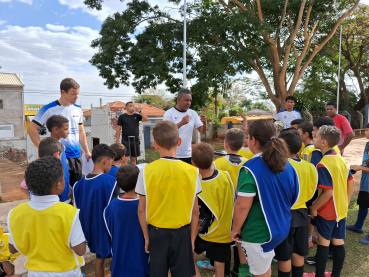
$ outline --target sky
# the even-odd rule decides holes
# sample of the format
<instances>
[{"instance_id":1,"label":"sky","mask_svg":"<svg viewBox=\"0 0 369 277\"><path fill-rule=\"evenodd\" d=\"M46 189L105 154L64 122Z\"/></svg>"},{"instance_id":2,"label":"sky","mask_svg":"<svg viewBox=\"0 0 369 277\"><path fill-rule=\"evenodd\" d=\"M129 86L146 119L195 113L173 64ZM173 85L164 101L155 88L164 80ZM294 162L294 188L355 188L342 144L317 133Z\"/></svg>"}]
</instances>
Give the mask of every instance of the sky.
<instances>
[{"instance_id":1,"label":"sky","mask_svg":"<svg viewBox=\"0 0 369 277\"><path fill-rule=\"evenodd\" d=\"M15 73L20 74L22 80L25 84L25 104L46 104L59 98L60 94L59 89L60 82L63 78L70 77L75 79L81 86L80 96L77 103L84 108L88 108L99 105L99 99L102 98L103 104L117 100L125 102L129 101L135 93L133 87L122 86L117 89L109 90L103 84L104 80L100 77L97 69L88 62L96 51L90 47L91 41L99 37L99 31L103 22L110 14L123 11L126 6L124 1L114 0L105 0L102 11L90 10L84 5L82 0L0 0L0 67L0 72ZM150 3L154 3L163 8L169 6L165 0L150 0ZM369 0L361 0L361 2L369 5Z\"/></svg>"}]
</instances>

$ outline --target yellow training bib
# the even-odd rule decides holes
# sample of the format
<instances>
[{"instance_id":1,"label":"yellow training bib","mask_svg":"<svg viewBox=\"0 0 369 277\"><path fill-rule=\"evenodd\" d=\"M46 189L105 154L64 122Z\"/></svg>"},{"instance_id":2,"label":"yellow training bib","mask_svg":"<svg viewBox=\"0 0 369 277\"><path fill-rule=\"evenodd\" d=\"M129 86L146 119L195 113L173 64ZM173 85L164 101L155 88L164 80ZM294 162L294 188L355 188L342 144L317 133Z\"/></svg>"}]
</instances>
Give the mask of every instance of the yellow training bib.
<instances>
[{"instance_id":1,"label":"yellow training bib","mask_svg":"<svg viewBox=\"0 0 369 277\"><path fill-rule=\"evenodd\" d=\"M232 182L234 186L234 191L236 191L237 187L238 177L240 169L242 166L247 160L246 158L242 157L240 158L242 159L241 163L237 164L234 164L224 157L218 158L220 159L215 160L215 164L216 168L220 170L227 171L231 177Z\"/></svg>"},{"instance_id":2,"label":"yellow training bib","mask_svg":"<svg viewBox=\"0 0 369 277\"><path fill-rule=\"evenodd\" d=\"M198 169L186 163L179 160L175 160L159 159L145 166L144 171L146 198L147 222L155 227L171 229L177 229L190 223L196 190L198 174Z\"/></svg>"},{"instance_id":3,"label":"yellow training bib","mask_svg":"<svg viewBox=\"0 0 369 277\"><path fill-rule=\"evenodd\" d=\"M239 151L239 155L247 159L247 160L252 159L254 155L251 151L250 149L246 150L243 150L242 147Z\"/></svg>"}]
</instances>

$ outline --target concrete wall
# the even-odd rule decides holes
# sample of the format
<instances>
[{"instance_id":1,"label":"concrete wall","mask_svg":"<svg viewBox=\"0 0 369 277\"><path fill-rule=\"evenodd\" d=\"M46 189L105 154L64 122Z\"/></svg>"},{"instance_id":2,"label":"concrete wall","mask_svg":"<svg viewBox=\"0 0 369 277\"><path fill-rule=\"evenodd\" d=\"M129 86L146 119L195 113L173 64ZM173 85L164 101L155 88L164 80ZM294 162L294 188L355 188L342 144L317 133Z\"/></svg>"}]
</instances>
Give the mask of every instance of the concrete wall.
<instances>
[{"instance_id":1,"label":"concrete wall","mask_svg":"<svg viewBox=\"0 0 369 277\"><path fill-rule=\"evenodd\" d=\"M25 138L24 116L23 89L22 87L8 86L0 86L0 98L3 102L3 109L0 109L0 125L5 125L10 124L14 125L14 137L19 138Z\"/></svg>"},{"instance_id":2,"label":"concrete wall","mask_svg":"<svg viewBox=\"0 0 369 277\"><path fill-rule=\"evenodd\" d=\"M0 158L6 158L11 161L18 164L23 165L27 164L27 143L25 138L0 138Z\"/></svg>"}]
</instances>

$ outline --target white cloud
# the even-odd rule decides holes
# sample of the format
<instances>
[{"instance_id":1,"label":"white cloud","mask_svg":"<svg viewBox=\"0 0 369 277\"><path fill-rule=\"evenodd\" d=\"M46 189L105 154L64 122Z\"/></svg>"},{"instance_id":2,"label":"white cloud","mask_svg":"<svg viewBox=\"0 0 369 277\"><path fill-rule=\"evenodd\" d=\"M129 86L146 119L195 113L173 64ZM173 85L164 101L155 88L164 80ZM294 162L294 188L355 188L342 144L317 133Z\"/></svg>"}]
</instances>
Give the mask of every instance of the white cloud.
<instances>
[{"instance_id":1,"label":"white cloud","mask_svg":"<svg viewBox=\"0 0 369 277\"><path fill-rule=\"evenodd\" d=\"M0 25L4 24L8 21L3 20L0 19Z\"/></svg>"},{"instance_id":2,"label":"white cloud","mask_svg":"<svg viewBox=\"0 0 369 277\"><path fill-rule=\"evenodd\" d=\"M63 25L58 25L46 24L46 28L52 31L59 32L57 31L62 31L62 32L70 29L69 27L61 26Z\"/></svg>"},{"instance_id":3,"label":"white cloud","mask_svg":"<svg viewBox=\"0 0 369 277\"><path fill-rule=\"evenodd\" d=\"M78 104L82 103L83 108L87 108L91 106L91 102L96 107L99 103L99 97L103 98L103 103L115 101L115 100L126 101L130 100L134 92L132 87L122 87L118 89L108 90L103 84L104 80L98 76L99 71L88 62L96 51L90 47L91 41L99 36L98 31L87 27L80 26L76 26L72 28L67 32L60 31L56 32L49 29L38 27L27 27L11 26L7 25L5 29L0 31L0 47L2 72L7 72L20 73L22 79L25 84L25 103L30 104L46 104L58 98L59 96L59 84L62 79L68 77L74 78L81 86L81 95L77 103ZM26 91L37 91L45 94L29 93Z\"/></svg>"},{"instance_id":4,"label":"white cloud","mask_svg":"<svg viewBox=\"0 0 369 277\"><path fill-rule=\"evenodd\" d=\"M0 0L0 2L12 2L17 1L31 5L32 4L32 0Z\"/></svg>"}]
</instances>

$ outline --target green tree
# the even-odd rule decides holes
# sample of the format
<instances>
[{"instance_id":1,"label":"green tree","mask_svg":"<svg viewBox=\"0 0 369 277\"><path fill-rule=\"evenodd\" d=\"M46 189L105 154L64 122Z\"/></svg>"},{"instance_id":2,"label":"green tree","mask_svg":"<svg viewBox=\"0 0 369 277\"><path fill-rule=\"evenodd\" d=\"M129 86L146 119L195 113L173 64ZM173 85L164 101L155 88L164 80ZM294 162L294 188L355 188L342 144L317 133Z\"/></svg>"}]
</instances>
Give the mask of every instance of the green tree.
<instances>
[{"instance_id":1,"label":"green tree","mask_svg":"<svg viewBox=\"0 0 369 277\"><path fill-rule=\"evenodd\" d=\"M145 103L164 110L168 110L169 108L173 107L174 99L174 97L170 95L167 95L163 89L158 89L158 90L151 88L142 93L143 94L133 96L132 101L136 103Z\"/></svg>"},{"instance_id":2,"label":"green tree","mask_svg":"<svg viewBox=\"0 0 369 277\"><path fill-rule=\"evenodd\" d=\"M229 111L229 116L237 116L239 115L238 112L241 111L245 114L246 114L242 108L240 107L233 107L235 108L231 108Z\"/></svg>"},{"instance_id":3,"label":"green tree","mask_svg":"<svg viewBox=\"0 0 369 277\"><path fill-rule=\"evenodd\" d=\"M196 84L191 88L197 95L199 101L204 99L209 87L214 87L218 84L224 84L231 76L241 75L255 71L262 82L269 97L279 111L284 108L286 96L293 94L299 80L313 59L333 36L341 22L353 12L359 4L358 0L216 0L198 0L188 4L188 29L187 78L196 80ZM146 0L132 0L127 3L127 9L121 13L116 13L106 19L101 28L100 37L92 42L92 47L99 49L90 62L97 67L109 88L132 84L139 93L164 82L171 92L177 92L183 82L178 75L182 73L183 61L183 49L182 45L183 31L183 21L171 17L168 11L152 5ZM87 0L83 2L91 8L101 9L104 0ZM181 0L167 0L173 4L180 5ZM132 74L134 82L129 82ZM147 26L140 26L144 21Z\"/></svg>"}]
</instances>

